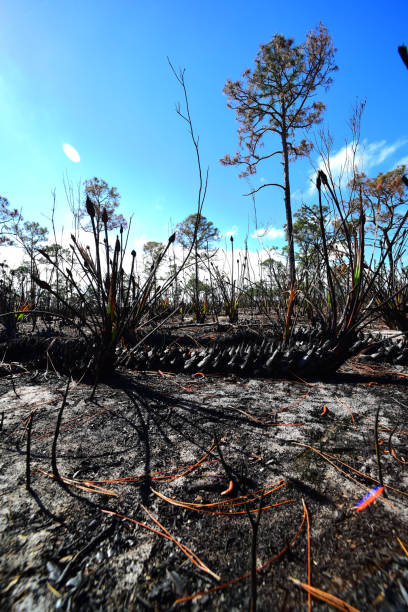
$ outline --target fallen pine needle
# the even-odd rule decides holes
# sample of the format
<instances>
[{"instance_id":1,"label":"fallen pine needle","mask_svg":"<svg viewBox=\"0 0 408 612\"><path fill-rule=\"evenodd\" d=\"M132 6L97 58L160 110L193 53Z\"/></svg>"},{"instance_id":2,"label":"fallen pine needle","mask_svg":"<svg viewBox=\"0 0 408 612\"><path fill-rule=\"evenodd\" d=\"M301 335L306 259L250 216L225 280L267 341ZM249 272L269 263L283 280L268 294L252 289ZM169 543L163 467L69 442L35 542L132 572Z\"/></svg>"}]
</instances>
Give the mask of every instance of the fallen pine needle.
<instances>
[{"instance_id":1,"label":"fallen pine needle","mask_svg":"<svg viewBox=\"0 0 408 612\"><path fill-rule=\"evenodd\" d=\"M292 376L293 376L303 384L312 388L320 389L324 389L326 387L322 386L308 382L300 377L290 370L289 371Z\"/></svg>"},{"instance_id":2,"label":"fallen pine needle","mask_svg":"<svg viewBox=\"0 0 408 612\"><path fill-rule=\"evenodd\" d=\"M184 386L174 380L173 381L174 376L172 373L164 372L160 370L157 370L157 373L162 377L166 378L170 378L172 383L176 385L178 387L187 392L191 392L193 390L190 388L184 387Z\"/></svg>"},{"instance_id":3,"label":"fallen pine needle","mask_svg":"<svg viewBox=\"0 0 408 612\"><path fill-rule=\"evenodd\" d=\"M62 594L54 587L47 581L47 587L56 597L61 598L62 596Z\"/></svg>"},{"instance_id":4,"label":"fallen pine needle","mask_svg":"<svg viewBox=\"0 0 408 612\"><path fill-rule=\"evenodd\" d=\"M206 591L202 591L194 594L177 599L173 605L175 606L182 603L193 600L230 586L251 576L251 572L247 572L247 573L222 584L211 588ZM300 525L295 535L285 547L272 558L256 569L257 573L265 569L271 565L283 555L292 545L300 534L304 524L306 516L304 511Z\"/></svg>"},{"instance_id":5,"label":"fallen pine needle","mask_svg":"<svg viewBox=\"0 0 408 612\"><path fill-rule=\"evenodd\" d=\"M307 427L309 426L303 423L271 423L267 426L273 427L277 427L282 426L287 427L285 426L294 427Z\"/></svg>"},{"instance_id":6,"label":"fallen pine needle","mask_svg":"<svg viewBox=\"0 0 408 612\"><path fill-rule=\"evenodd\" d=\"M221 577L213 572L204 562L200 560L198 556L194 553L186 546L182 544L172 536L168 530L153 516L145 506L141 504L142 508L159 528L167 535L169 539L177 545L190 559L193 563L203 571L209 574L214 577L217 581L221 581Z\"/></svg>"},{"instance_id":7,"label":"fallen pine needle","mask_svg":"<svg viewBox=\"0 0 408 612\"><path fill-rule=\"evenodd\" d=\"M264 425L265 425L264 421L255 417L247 412L241 409L237 408L229 408L232 410L238 412L242 414L250 420L254 422L263 426Z\"/></svg>"},{"instance_id":8,"label":"fallen pine needle","mask_svg":"<svg viewBox=\"0 0 408 612\"><path fill-rule=\"evenodd\" d=\"M290 580L296 585L300 586L313 596L327 603L335 608L340 610L343 612L360 612L359 610L335 596L322 590L304 583L295 578L291 577L290 576Z\"/></svg>"},{"instance_id":9,"label":"fallen pine needle","mask_svg":"<svg viewBox=\"0 0 408 612\"><path fill-rule=\"evenodd\" d=\"M18 582L21 577L20 573L19 575L15 576L5 588L1 590L2 593L6 593Z\"/></svg>"},{"instance_id":10,"label":"fallen pine needle","mask_svg":"<svg viewBox=\"0 0 408 612\"><path fill-rule=\"evenodd\" d=\"M350 475L333 462L336 461L345 466L352 471L359 474L372 481L379 484L379 481L372 477L356 469L332 455L323 452L307 444L300 442L295 441L294 444L307 448L311 450L320 456L336 469L338 471L346 476L350 480L354 482L359 486L365 489L369 492L370 490L369 488L362 484L355 478ZM381 501L391 507L395 509L397 507L387 499L380 497ZM408 496L408 493L403 492L391 486L387 485L387 489L389 489L400 493L403 495ZM333 459L334 461L330 460Z\"/></svg>"},{"instance_id":11,"label":"fallen pine needle","mask_svg":"<svg viewBox=\"0 0 408 612\"><path fill-rule=\"evenodd\" d=\"M101 512L123 519L138 525L171 541L176 544L189 559L198 567L203 571L207 572L218 580L222 579L218 575L211 571L188 547L178 542L154 517L150 517L160 526L160 531L144 523L132 518L110 510L102 509ZM150 516L150 513L144 508L144 509Z\"/></svg>"},{"instance_id":12,"label":"fallen pine needle","mask_svg":"<svg viewBox=\"0 0 408 612\"><path fill-rule=\"evenodd\" d=\"M197 509L215 507L229 507L257 500L257 498L247 495L220 501L209 503L202 503L186 502L169 497L155 490L151 487L153 493L165 501L174 505L191 509ZM256 495L264 490L263 497L264 497L286 485L288 481L284 479L271 487L268 491L268 487L255 491L254 491L252 495Z\"/></svg>"},{"instance_id":13,"label":"fallen pine needle","mask_svg":"<svg viewBox=\"0 0 408 612\"><path fill-rule=\"evenodd\" d=\"M335 397L336 401L345 407L349 413L351 417L353 424L354 428L356 428L356 424L353 413L352 412L350 407L338 397Z\"/></svg>"},{"instance_id":14,"label":"fallen pine needle","mask_svg":"<svg viewBox=\"0 0 408 612\"><path fill-rule=\"evenodd\" d=\"M307 564L308 584L309 588L311 585L311 561L310 538L310 523L308 511L305 502L302 497L302 502L306 518L307 530L307 545L308 557ZM309 590L308 595L308 611L311 612L311 594Z\"/></svg>"},{"instance_id":15,"label":"fallen pine needle","mask_svg":"<svg viewBox=\"0 0 408 612\"><path fill-rule=\"evenodd\" d=\"M397 537L397 540L405 553L408 558L408 551L406 547L405 547L403 543L400 539L401 538Z\"/></svg>"},{"instance_id":16,"label":"fallen pine needle","mask_svg":"<svg viewBox=\"0 0 408 612\"><path fill-rule=\"evenodd\" d=\"M259 508L256 508L249 510L248 509L240 511L226 511L212 510L197 508L191 507L193 508L186 508L197 511L203 513L208 513L216 515L246 515L249 513L257 513ZM262 511L290 503L294 503L295 499L288 499L277 503L265 506L262 506L259 510Z\"/></svg>"},{"instance_id":17,"label":"fallen pine needle","mask_svg":"<svg viewBox=\"0 0 408 612\"><path fill-rule=\"evenodd\" d=\"M209 454L214 450L216 445L212 444L210 449L199 459L199 461L194 464L189 466L180 474L175 475L175 476L168 479L168 482L171 482L179 478L181 478L185 476L195 469L201 464L205 461Z\"/></svg>"},{"instance_id":18,"label":"fallen pine needle","mask_svg":"<svg viewBox=\"0 0 408 612\"><path fill-rule=\"evenodd\" d=\"M116 492L99 486L95 484L91 481L79 481L62 476L60 476L61 481L65 484L70 485L82 490L103 495L113 496L117 497L118 495ZM39 468L35 471L53 479L56 479L54 475L43 470Z\"/></svg>"}]
</instances>

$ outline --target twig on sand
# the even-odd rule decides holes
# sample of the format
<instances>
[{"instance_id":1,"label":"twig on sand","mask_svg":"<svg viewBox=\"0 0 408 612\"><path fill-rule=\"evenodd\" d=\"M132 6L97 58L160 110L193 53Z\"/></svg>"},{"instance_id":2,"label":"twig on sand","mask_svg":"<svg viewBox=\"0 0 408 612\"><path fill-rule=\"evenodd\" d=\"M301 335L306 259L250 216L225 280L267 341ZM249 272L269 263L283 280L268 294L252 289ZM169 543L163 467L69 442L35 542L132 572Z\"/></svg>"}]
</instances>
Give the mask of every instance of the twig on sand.
<instances>
[{"instance_id":1,"label":"twig on sand","mask_svg":"<svg viewBox=\"0 0 408 612\"><path fill-rule=\"evenodd\" d=\"M382 468L379 449L378 438L378 425L379 415L381 407L381 403L379 403L376 413L375 424L375 429L374 433L375 437L375 444L376 454L378 466L378 475L380 484L383 489L382 495L386 498L388 497L384 486Z\"/></svg>"},{"instance_id":2,"label":"twig on sand","mask_svg":"<svg viewBox=\"0 0 408 612\"><path fill-rule=\"evenodd\" d=\"M59 434L62 418L63 412L66 405L67 398L70 384L71 380L71 375L68 378L66 389L64 393L63 399L58 415L57 420L53 442L52 449L52 468L55 479L61 481L61 478L58 470L56 456L57 442Z\"/></svg>"},{"instance_id":3,"label":"twig on sand","mask_svg":"<svg viewBox=\"0 0 408 612\"><path fill-rule=\"evenodd\" d=\"M32 412L29 416L27 431L27 435L26 458L26 490L31 492L31 470L30 466L31 450L31 439L32 423L34 412Z\"/></svg>"}]
</instances>

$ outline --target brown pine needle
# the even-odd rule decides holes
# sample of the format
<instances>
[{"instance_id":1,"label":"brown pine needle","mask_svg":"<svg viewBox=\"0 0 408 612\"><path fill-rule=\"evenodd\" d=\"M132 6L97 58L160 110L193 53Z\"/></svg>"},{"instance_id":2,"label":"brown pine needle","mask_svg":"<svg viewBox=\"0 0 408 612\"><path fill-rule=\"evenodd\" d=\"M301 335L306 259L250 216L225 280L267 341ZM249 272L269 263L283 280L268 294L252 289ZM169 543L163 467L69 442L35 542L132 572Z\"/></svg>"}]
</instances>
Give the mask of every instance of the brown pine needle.
<instances>
[{"instance_id":1,"label":"brown pine needle","mask_svg":"<svg viewBox=\"0 0 408 612\"><path fill-rule=\"evenodd\" d=\"M323 385L311 384L313 383L308 382L297 375L291 370L289 370L290 374L298 380L303 384L312 388L320 389L324 389L327 388Z\"/></svg>"},{"instance_id":2,"label":"brown pine needle","mask_svg":"<svg viewBox=\"0 0 408 612\"><path fill-rule=\"evenodd\" d=\"M270 427L280 427L278 426L285 427L308 427L308 425L303 423L271 423L267 425Z\"/></svg>"},{"instance_id":3,"label":"brown pine needle","mask_svg":"<svg viewBox=\"0 0 408 612\"><path fill-rule=\"evenodd\" d=\"M258 508L253 509L249 510L235 511L221 511L190 507L186 506L186 508L199 512L203 513L207 513L217 515L246 515L249 513L258 513ZM261 507L260 510L262 511L290 503L294 503L295 499L290 499L288 500L284 500L280 502L273 504Z\"/></svg>"},{"instance_id":4,"label":"brown pine needle","mask_svg":"<svg viewBox=\"0 0 408 612\"><path fill-rule=\"evenodd\" d=\"M177 383L174 379L173 381L174 374L168 372L164 372L160 370L157 370L157 372L160 376L165 378L169 378L173 384L185 391L188 392L192 391L192 389L190 388L185 387L179 383Z\"/></svg>"},{"instance_id":5,"label":"brown pine needle","mask_svg":"<svg viewBox=\"0 0 408 612\"><path fill-rule=\"evenodd\" d=\"M186 502L169 497L151 488L152 492L165 501L177 506L193 509L197 509L215 507L230 507L236 505L240 505L244 503L248 503L257 499L257 497L250 498L250 495L241 496L227 500L225 500L209 503L202 503ZM280 481L270 489L264 488L256 491L251 495L256 495L264 490L264 497L286 485L287 484L287 480Z\"/></svg>"},{"instance_id":6,"label":"brown pine needle","mask_svg":"<svg viewBox=\"0 0 408 612\"><path fill-rule=\"evenodd\" d=\"M170 482L173 478L174 472L185 472L186 474L203 461L201 459L198 463L188 466L184 466L173 468L169 470L162 470L151 472L148 474L137 475L112 479L92 480L74 480L75 483L80 484L86 484L90 486L101 484L118 484L132 482L137 482L144 479L149 478L152 480L166 480ZM187 474L191 477L197 477L201 478L205 477L218 478L225 478L225 474L220 474L211 473L207 474ZM217 458L203 462L207 464L220 462ZM36 471L52 477L52 475L38 468Z\"/></svg>"},{"instance_id":7,"label":"brown pine needle","mask_svg":"<svg viewBox=\"0 0 408 612\"><path fill-rule=\"evenodd\" d=\"M221 577L213 572L204 562L200 560L198 556L186 546L182 544L172 536L168 530L149 512L146 507L141 504L142 508L148 515L159 527L168 537L171 541L175 543L193 563L203 571L209 574L214 577L217 581L221 581Z\"/></svg>"},{"instance_id":8,"label":"brown pine needle","mask_svg":"<svg viewBox=\"0 0 408 612\"><path fill-rule=\"evenodd\" d=\"M187 475L188 474L196 468L202 463L203 463L211 452L216 448L216 444L212 444L211 447L203 456L198 462L192 465L188 466L186 470L180 474L177 475L169 479L168 482L172 482L172 481Z\"/></svg>"},{"instance_id":9,"label":"brown pine needle","mask_svg":"<svg viewBox=\"0 0 408 612\"><path fill-rule=\"evenodd\" d=\"M206 591L204 591L180 598L175 601L173 606L190 601L230 586L251 576L251 572L247 572L247 573L222 584L211 588ZM271 559L256 569L257 572L261 571L269 566L281 557L292 545L300 534L304 524L306 516L304 511L300 526L295 535L285 547Z\"/></svg>"},{"instance_id":10,"label":"brown pine needle","mask_svg":"<svg viewBox=\"0 0 408 612\"><path fill-rule=\"evenodd\" d=\"M379 484L379 480L376 479L367 474L360 471L339 459L339 458L332 455L328 453L323 453L323 456L329 457L340 463L348 468L354 472L361 475L366 478L378 484ZM402 495L408 497L408 493L400 490L392 486L387 484L385 488L401 494ZM388 500L382 500L390 505L395 508ZM313 449L317 452L317 449Z\"/></svg>"},{"instance_id":11,"label":"brown pine needle","mask_svg":"<svg viewBox=\"0 0 408 612\"><path fill-rule=\"evenodd\" d=\"M408 551L404 544L403 543L400 539L401 538L397 537L397 540L405 553L408 558Z\"/></svg>"},{"instance_id":12,"label":"brown pine needle","mask_svg":"<svg viewBox=\"0 0 408 612\"><path fill-rule=\"evenodd\" d=\"M260 419L241 409L233 407L232 407L229 409L238 412L246 417L253 422L257 423L258 424L263 425L265 424L263 420Z\"/></svg>"},{"instance_id":13,"label":"brown pine needle","mask_svg":"<svg viewBox=\"0 0 408 612\"><path fill-rule=\"evenodd\" d=\"M367 491L371 490L370 488L362 484L355 478L350 475L333 462L337 461L351 470L378 484L379 484L379 481L372 477L357 470L351 466L337 458L333 456L323 452L307 444L295 441L294 444L302 446L311 450L322 457L324 459L338 471L346 476L350 480L357 484L359 486ZM397 507L382 496L379 499L384 503L395 509ZM403 495L408 496L408 494L388 485L386 488L400 493ZM334 461L331 461L328 457L332 458Z\"/></svg>"},{"instance_id":14,"label":"brown pine needle","mask_svg":"<svg viewBox=\"0 0 408 612\"><path fill-rule=\"evenodd\" d=\"M137 520L113 511L102 509L101 512L118 517L138 525L175 543L190 560L198 567L218 580L222 579L210 570L188 547L183 545L179 542L153 517L151 517L160 527L161 530L156 529L148 525ZM150 513L144 508L148 514Z\"/></svg>"},{"instance_id":15,"label":"brown pine needle","mask_svg":"<svg viewBox=\"0 0 408 612\"><path fill-rule=\"evenodd\" d=\"M344 612L360 612L359 610L335 596L322 590L304 583L295 578L291 577L290 576L290 580L296 585L300 586L313 596L327 603L333 607Z\"/></svg>"},{"instance_id":16,"label":"brown pine needle","mask_svg":"<svg viewBox=\"0 0 408 612\"><path fill-rule=\"evenodd\" d=\"M310 523L308 511L305 502L302 497L302 502L304 510L306 516L307 530L307 543L308 557L307 566L308 582L308 586L311 587L311 571L310 536ZM311 612L311 594L309 590L308 595L308 611Z\"/></svg>"},{"instance_id":17,"label":"brown pine needle","mask_svg":"<svg viewBox=\"0 0 408 612\"><path fill-rule=\"evenodd\" d=\"M62 594L50 584L51 583L47 581L47 587L50 591L54 595L59 598L63 597L62 596Z\"/></svg>"},{"instance_id":18,"label":"brown pine needle","mask_svg":"<svg viewBox=\"0 0 408 612\"><path fill-rule=\"evenodd\" d=\"M113 484L117 484L137 482L148 478L152 480L161 480L169 482L173 477L170 475L163 474L159 475L153 475L158 473L153 473L124 477L114 479L94 480L86 481L95 484L108 483ZM225 479L225 474L218 473L205 473L201 474L187 474L189 478L202 478L206 477L211 478L221 478ZM178 468L172 471L181 470L186 468Z\"/></svg>"},{"instance_id":19,"label":"brown pine needle","mask_svg":"<svg viewBox=\"0 0 408 612\"><path fill-rule=\"evenodd\" d=\"M96 485L89 481L79 481L67 478L68 477L61 476L61 481L68 485L70 485L82 490L94 493L98 493L104 495L114 496L117 497L118 495L116 492ZM55 479L54 475L43 470L39 468L36 471L50 478Z\"/></svg>"},{"instance_id":20,"label":"brown pine needle","mask_svg":"<svg viewBox=\"0 0 408 612\"><path fill-rule=\"evenodd\" d=\"M336 401L345 407L348 411L350 413L354 428L356 429L356 424L353 413L352 412L350 407L344 402L340 399L341 398L335 397Z\"/></svg>"}]
</instances>

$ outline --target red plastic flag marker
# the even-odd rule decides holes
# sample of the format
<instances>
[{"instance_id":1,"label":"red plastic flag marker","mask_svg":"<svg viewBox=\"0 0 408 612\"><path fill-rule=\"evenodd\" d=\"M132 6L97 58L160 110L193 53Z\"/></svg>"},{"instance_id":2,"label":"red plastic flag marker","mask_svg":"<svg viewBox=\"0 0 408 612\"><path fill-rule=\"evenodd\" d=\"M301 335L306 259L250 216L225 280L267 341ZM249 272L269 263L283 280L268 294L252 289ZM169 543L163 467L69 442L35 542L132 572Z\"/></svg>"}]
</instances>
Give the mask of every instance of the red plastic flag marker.
<instances>
[{"instance_id":1,"label":"red plastic flag marker","mask_svg":"<svg viewBox=\"0 0 408 612\"><path fill-rule=\"evenodd\" d=\"M381 495L384 490L384 486L379 485L372 490L358 503L356 507L356 511L360 511L364 509L374 501Z\"/></svg>"}]
</instances>

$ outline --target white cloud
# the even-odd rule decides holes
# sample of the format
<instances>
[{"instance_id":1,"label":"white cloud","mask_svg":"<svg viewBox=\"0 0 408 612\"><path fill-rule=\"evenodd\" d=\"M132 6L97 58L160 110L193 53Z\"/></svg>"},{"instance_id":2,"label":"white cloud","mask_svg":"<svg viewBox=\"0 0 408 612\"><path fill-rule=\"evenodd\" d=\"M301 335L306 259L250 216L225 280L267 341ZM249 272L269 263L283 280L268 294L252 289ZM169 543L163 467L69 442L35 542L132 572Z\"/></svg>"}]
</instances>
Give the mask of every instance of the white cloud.
<instances>
[{"instance_id":1,"label":"white cloud","mask_svg":"<svg viewBox=\"0 0 408 612\"><path fill-rule=\"evenodd\" d=\"M143 233L139 235L133 240L133 242L131 250L133 249L137 252L143 253L143 245L147 242L149 241L146 234L144 233Z\"/></svg>"},{"instance_id":2,"label":"white cloud","mask_svg":"<svg viewBox=\"0 0 408 612\"><path fill-rule=\"evenodd\" d=\"M270 228L260 228L255 231L250 236L254 238L258 238L277 239L284 238L285 234L284 230L281 228L268 227Z\"/></svg>"},{"instance_id":3,"label":"white cloud","mask_svg":"<svg viewBox=\"0 0 408 612\"><path fill-rule=\"evenodd\" d=\"M357 147L354 153L352 144L345 145L330 157L330 169L335 183L340 182L343 186L351 177L351 173L353 162L355 167L360 171L366 172L372 168L382 163L391 156L399 149L407 144L408 140L399 140L388 145L385 140L369 143L365 140L361 142ZM314 170L309 177L309 186L308 190L309 196L315 192L315 181L316 173ZM325 171L326 169L321 156L317 161L317 167ZM404 159L408 160L406 156Z\"/></svg>"},{"instance_id":4,"label":"white cloud","mask_svg":"<svg viewBox=\"0 0 408 612\"><path fill-rule=\"evenodd\" d=\"M222 234L222 236L228 238L237 234L238 230L238 226L234 225L233 225L231 229L226 231Z\"/></svg>"},{"instance_id":5,"label":"white cloud","mask_svg":"<svg viewBox=\"0 0 408 612\"><path fill-rule=\"evenodd\" d=\"M408 166L408 156L406 156L402 158L394 165L397 166L395 167L405 165L403 166Z\"/></svg>"},{"instance_id":6,"label":"white cloud","mask_svg":"<svg viewBox=\"0 0 408 612\"><path fill-rule=\"evenodd\" d=\"M372 165L376 165L381 163L387 158L393 154L402 146L406 144L408 142L405 140L400 140L393 144L386 146L383 147L379 152L377 159L375 159L375 163L371 164Z\"/></svg>"},{"instance_id":7,"label":"white cloud","mask_svg":"<svg viewBox=\"0 0 408 612\"><path fill-rule=\"evenodd\" d=\"M21 265L23 261L25 254L24 250L15 246L0 246L0 262L6 262L10 269L14 269Z\"/></svg>"}]
</instances>

